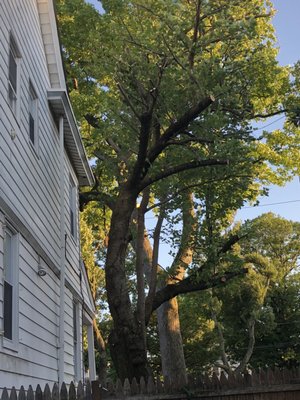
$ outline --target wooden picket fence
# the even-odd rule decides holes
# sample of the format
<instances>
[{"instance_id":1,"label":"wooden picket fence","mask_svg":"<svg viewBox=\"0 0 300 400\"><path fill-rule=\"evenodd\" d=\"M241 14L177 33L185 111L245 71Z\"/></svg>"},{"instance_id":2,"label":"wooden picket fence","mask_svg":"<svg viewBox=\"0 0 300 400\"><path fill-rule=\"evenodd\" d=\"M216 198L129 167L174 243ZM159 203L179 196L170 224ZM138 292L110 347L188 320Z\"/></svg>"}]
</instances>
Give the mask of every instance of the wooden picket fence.
<instances>
[{"instance_id":1,"label":"wooden picket fence","mask_svg":"<svg viewBox=\"0 0 300 400\"><path fill-rule=\"evenodd\" d=\"M178 391L174 390L168 382L163 382L159 379L155 381L151 379L148 380L147 385L143 377L138 383L135 378L131 383L127 380L122 384L120 380L115 383L108 381L106 387L102 388L97 381L83 385L80 381L75 387L73 382L68 386L63 383L60 389L57 384L53 384L52 391L47 383L43 391L39 384L34 391L31 385L26 391L23 386L18 390L15 388L10 389L4 388L2 391L1 400L99 400L103 399L152 400L189 400L193 399L206 400L279 400L300 400L300 369L287 370L271 369L266 370L260 370L251 374L235 375L230 375L226 376L223 372L219 377L215 373L211 376L206 374L195 377L189 377L189 382L187 386Z\"/></svg>"}]
</instances>

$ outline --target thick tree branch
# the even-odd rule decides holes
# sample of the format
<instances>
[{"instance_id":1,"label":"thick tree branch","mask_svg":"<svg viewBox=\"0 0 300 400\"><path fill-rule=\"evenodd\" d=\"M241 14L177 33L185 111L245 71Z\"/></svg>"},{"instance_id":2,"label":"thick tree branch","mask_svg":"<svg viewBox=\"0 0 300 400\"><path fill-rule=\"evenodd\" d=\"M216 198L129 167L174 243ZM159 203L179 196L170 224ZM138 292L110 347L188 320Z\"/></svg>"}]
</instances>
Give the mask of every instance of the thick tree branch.
<instances>
[{"instance_id":1,"label":"thick tree branch","mask_svg":"<svg viewBox=\"0 0 300 400\"><path fill-rule=\"evenodd\" d=\"M106 205L111 209L113 209L114 204L114 200L110 195L103 193L100 192L96 190L92 190L88 192L81 192L79 196L80 210L82 211L85 206L90 202L92 201L96 201L102 203Z\"/></svg>"},{"instance_id":2,"label":"thick tree branch","mask_svg":"<svg viewBox=\"0 0 300 400\"><path fill-rule=\"evenodd\" d=\"M146 187L156 182L168 177L187 170L203 167L211 166L224 165L228 165L229 161L227 160L209 159L205 160L195 160L191 162L178 165L173 167L167 168L153 177L147 177L149 178L143 180L140 185L140 190L142 190Z\"/></svg>"},{"instance_id":3,"label":"thick tree branch","mask_svg":"<svg viewBox=\"0 0 300 400\"><path fill-rule=\"evenodd\" d=\"M245 275L248 271L247 267L237 271L232 271L226 272L222 274L215 274L210 278L206 280L198 280L193 276L188 277L184 279L178 283L172 284L166 286L162 289L157 292L154 299L152 307L152 312L156 310L160 305L169 300L175 297L180 294L188 293L198 291L205 290L210 288L217 287L224 285L227 281L237 277Z\"/></svg>"},{"instance_id":4,"label":"thick tree branch","mask_svg":"<svg viewBox=\"0 0 300 400\"><path fill-rule=\"evenodd\" d=\"M196 117L197 117L211 105L215 100L213 96L209 96L199 101L196 105L192 107L188 110L176 121L171 124L165 131L156 145L149 151L148 156L149 163L152 164L158 156L164 150L167 145L169 140L173 138L183 130L187 128L190 123L194 121Z\"/></svg>"},{"instance_id":5,"label":"thick tree branch","mask_svg":"<svg viewBox=\"0 0 300 400\"><path fill-rule=\"evenodd\" d=\"M147 155L147 151L149 142L150 134L151 129L152 115L148 113L146 113L140 116L141 125L139 139L139 144L138 155L130 180L130 185L136 187L138 183L144 177L148 170L147 164L145 163Z\"/></svg>"}]
</instances>

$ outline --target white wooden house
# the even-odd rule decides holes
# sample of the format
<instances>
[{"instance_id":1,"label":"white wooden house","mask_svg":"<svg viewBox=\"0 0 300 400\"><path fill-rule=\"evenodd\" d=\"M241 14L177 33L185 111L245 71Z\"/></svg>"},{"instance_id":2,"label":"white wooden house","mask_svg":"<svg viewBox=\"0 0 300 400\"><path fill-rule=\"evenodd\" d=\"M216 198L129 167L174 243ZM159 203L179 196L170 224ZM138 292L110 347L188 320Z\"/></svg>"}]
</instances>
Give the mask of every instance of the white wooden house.
<instances>
[{"instance_id":1,"label":"white wooden house","mask_svg":"<svg viewBox=\"0 0 300 400\"><path fill-rule=\"evenodd\" d=\"M0 0L0 7L0 387L23 386L77 380L83 379L82 344L82 332L86 328L88 341L90 378L95 379L95 367L92 322L95 311L85 269L80 260L78 216L78 186L92 185L93 179L67 93L56 23L53 0Z\"/></svg>"}]
</instances>

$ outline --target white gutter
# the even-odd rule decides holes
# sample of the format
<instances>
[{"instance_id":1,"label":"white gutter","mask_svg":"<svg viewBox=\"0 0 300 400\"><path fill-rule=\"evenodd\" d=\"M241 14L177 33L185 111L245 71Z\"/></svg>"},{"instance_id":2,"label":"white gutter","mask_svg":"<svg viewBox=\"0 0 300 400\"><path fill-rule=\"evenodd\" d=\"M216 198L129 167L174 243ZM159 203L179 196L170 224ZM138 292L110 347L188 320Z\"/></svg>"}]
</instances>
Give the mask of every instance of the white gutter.
<instances>
[{"instance_id":1,"label":"white gutter","mask_svg":"<svg viewBox=\"0 0 300 400\"><path fill-rule=\"evenodd\" d=\"M60 298L59 321L59 357L58 374L59 386L61 386L64 381L64 339L65 317L65 249L65 227L64 204L64 187L65 183L64 174L65 169L64 166L64 117L60 115L59 122L59 135L60 145L59 149L60 163Z\"/></svg>"}]
</instances>

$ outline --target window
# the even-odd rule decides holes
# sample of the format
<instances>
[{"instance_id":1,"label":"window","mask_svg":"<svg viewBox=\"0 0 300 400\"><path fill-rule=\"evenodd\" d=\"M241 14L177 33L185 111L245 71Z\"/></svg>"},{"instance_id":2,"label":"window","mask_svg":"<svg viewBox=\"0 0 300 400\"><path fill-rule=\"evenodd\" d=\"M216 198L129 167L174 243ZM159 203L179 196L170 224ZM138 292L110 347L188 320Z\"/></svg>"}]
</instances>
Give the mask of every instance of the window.
<instances>
[{"instance_id":1,"label":"window","mask_svg":"<svg viewBox=\"0 0 300 400\"><path fill-rule=\"evenodd\" d=\"M33 86L31 82L29 84L29 136L30 140L35 147L37 146L37 96Z\"/></svg>"},{"instance_id":2,"label":"window","mask_svg":"<svg viewBox=\"0 0 300 400\"><path fill-rule=\"evenodd\" d=\"M3 346L8 348L15 349L18 338L18 235L10 227L6 227L4 231L4 287L3 310L3 335L4 337Z\"/></svg>"},{"instance_id":3,"label":"window","mask_svg":"<svg viewBox=\"0 0 300 400\"><path fill-rule=\"evenodd\" d=\"M77 221L76 202L77 188L72 178L70 177L69 195L70 207L70 227L71 235L72 235L75 240L77 236Z\"/></svg>"},{"instance_id":4,"label":"window","mask_svg":"<svg viewBox=\"0 0 300 400\"><path fill-rule=\"evenodd\" d=\"M17 112L18 92L19 91L18 86L19 84L18 67L20 55L15 41L11 34L10 38L9 57L9 67L8 90L8 96L9 104L13 112L15 113Z\"/></svg>"}]
</instances>

